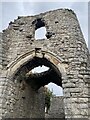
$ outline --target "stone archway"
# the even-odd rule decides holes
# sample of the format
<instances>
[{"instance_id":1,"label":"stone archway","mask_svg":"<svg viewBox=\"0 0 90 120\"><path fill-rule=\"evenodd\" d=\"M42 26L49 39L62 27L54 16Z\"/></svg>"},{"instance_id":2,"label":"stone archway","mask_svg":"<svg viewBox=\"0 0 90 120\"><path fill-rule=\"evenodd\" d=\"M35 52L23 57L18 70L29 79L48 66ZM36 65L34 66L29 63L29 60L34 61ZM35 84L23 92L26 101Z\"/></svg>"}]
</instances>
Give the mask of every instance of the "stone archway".
<instances>
[{"instance_id":1,"label":"stone archway","mask_svg":"<svg viewBox=\"0 0 90 120\"><path fill-rule=\"evenodd\" d=\"M65 64L63 64L61 59L57 57L53 53L41 50L37 52L35 51L37 50L33 50L21 56L16 60L12 63L7 66L7 79L9 79L11 81L12 85L11 84L12 89L9 88L10 86L9 87L8 85L9 92L7 92L7 97L9 93L8 104L6 103L7 109L6 111L10 111L4 116L9 117L7 116L14 118L18 117L25 118L41 118L45 116L44 105L44 90L43 86L44 86L50 82L52 82L58 85L63 87L62 81L66 79L65 74ZM50 68L49 70L40 74L31 74L30 71L35 67L40 65L44 65ZM12 108L8 108L8 105L12 105ZM13 91L13 95L11 94ZM5 103L2 104L5 105ZM17 108L17 112L16 110ZM41 114L42 113L44 114Z\"/></svg>"}]
</instances>

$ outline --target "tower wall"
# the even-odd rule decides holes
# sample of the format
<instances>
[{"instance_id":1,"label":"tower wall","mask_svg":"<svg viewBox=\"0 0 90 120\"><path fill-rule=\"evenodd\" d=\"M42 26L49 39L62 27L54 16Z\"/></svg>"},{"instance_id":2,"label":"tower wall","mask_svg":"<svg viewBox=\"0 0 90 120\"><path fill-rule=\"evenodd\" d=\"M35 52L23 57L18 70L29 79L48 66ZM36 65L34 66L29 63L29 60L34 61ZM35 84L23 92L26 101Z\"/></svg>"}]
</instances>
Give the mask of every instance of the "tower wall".
<instances>
[{"instance_id":1,"label":"tower wall","mask_svg":"<svg viewBox=\"0 0 90 120\"><path fill-rule=\"evenodd\" d=\"M27 57L29 57L27 53L33 50L35 50L35 48L39 48L42 50L53 53L56 57L60 58L61 62L57 64L59 64L59 66L63 66L64 71L63 70L62 74L65 73L64 80L62 77L62 86L64 90L64 101L65 117L68 118L77 118L88 119L89 114L88 110L90 109L89 106L89 90L90 72L90 68L89 63L90 65L89 53L82 33L80 28L79 23L75 14L72 10L64 9L60 9L52 11L51 11L34 16L18 17L19 18L13 21L15 22L10 22L8 27L7 29L3 31L3 40L5 44L3 46L4 59L2 62L3 68L6 74L8 70L11 63L16 61L18 62L17 58L22 58L23 60L23 53ZM38 29L44 26L46 27L47 34L46 32L47 39L37 40L35 40L35 30ZM3 98L5 93L7 97L5 98L9 103L11 106L10 100L12 97L10 93L10 99L7 100L9 93L13 91L15 87L15 85L18 86L18 83L13 83L14 80L10 78L7 73L6 80L7 78L7 86L11 86L12 89L9 89L9 92L8 92L3 93ZM17 117L17 113L16 115L9 113L10 107L10 105L9 107L3 114L4 117L9 116ZM8 107L7 103L3 102L4 106L4 108L6 107L7 108ZM12 109L13 113L15 112L14 107L12 104ZM21 107L19 110L24 112L24 109ZM33 104L36 106L36 110L39 107L35 104ZM22 116L19 113L18 117L24 117ZM40 111L37 111L38 115L40 115ZM38 99L41 101L39 101L42 105L42 100ZM19 90L15 95L14 97L16 97ZM17 107L17 102L15 102L16 104L16 109ZM20 98L22 96L19 96L19 100ZM43 105L43 109L44 111L44 107ZM7 89L4 90L7 91ZM1 110L4 111L4 109ZM11 85L9 84L12 83Z\"/></svg>"}]
</instances>

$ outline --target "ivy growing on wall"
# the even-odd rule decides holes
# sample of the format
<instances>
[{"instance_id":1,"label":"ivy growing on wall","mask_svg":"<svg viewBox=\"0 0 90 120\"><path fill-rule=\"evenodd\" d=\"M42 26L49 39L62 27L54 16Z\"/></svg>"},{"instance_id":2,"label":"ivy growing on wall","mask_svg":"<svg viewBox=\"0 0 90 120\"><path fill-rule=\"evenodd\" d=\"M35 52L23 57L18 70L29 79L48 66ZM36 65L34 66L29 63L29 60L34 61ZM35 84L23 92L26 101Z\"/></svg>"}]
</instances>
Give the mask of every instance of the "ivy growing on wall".
<instances>
[{"instance_id":1,"label":"ivy growing on wall","mask_svg":"<svg viewBox=\"0 0 90 120\"><path fill-rule=\"evenodd\" d=\"M46 86L45 89L45 104L46 112L47 114L51 104L51 99L54 95L52 91L50 91Z\"/></svg>"}]
</instances>

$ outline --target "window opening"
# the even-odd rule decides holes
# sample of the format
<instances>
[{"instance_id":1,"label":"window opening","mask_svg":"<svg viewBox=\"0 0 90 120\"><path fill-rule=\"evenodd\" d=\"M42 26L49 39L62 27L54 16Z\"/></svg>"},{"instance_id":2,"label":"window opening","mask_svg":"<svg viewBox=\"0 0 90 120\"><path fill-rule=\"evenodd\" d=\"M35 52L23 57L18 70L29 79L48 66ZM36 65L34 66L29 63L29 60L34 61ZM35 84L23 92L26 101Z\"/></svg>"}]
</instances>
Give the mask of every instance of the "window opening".
<instances>
[{"instance_id":1,"label":"window opening","mask_svg":"<svg viewBox=\"0 0 90 120\"><path fill-rule=\"evenodd\" d=\"M42 28L38 28L35 32L35 37L36 41L38 39L46 39L46 35L45 37L46 33L46 28L44 27L40 27Z\"/></svg>"}]
</instances>

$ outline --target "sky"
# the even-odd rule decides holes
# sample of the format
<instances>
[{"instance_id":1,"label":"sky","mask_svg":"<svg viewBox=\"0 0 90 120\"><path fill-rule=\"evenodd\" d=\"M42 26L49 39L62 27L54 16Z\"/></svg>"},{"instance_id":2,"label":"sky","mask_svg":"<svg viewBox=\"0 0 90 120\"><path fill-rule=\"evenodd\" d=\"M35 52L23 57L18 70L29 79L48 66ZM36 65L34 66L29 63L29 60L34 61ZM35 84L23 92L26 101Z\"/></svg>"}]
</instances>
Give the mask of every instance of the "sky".
<instances>
[{"instance_id":1,"label":"sky","mask_svg":"<svg viewBox=\"0 0 90 120\"><path fill-rule=\"evenodd\" d=\"M72 3L70 0L66 2L67 1L63 0L63 2L60 0L50 1L52 0L44 0L47 2L43 2L43 0L35 1L37 0L32 0L28 1L26 0L22 1L24 0L18 2L18 0L15 0L17 2L12 1L3 0L0 3L0 31L3 31L1 30L6 29L10 21L14 21L14 19L15 19L19 16L26 16L38 14L44 12L51 10L63 8L68 8L74 10L74 11L76 14L80 24L81 29L83 33L85 39L88 46L89 48L90 46L90 41L88 39L88 14L89 16L88 7L88 0L87 0L84 2L83 0L79 1L81 0L72 0ZM58 87L57 89L55 88L57 93L56 94L59 94L60 92L58 93ZM90 7L89 8L90 10Z\"/></svg>"}]
</instances>

